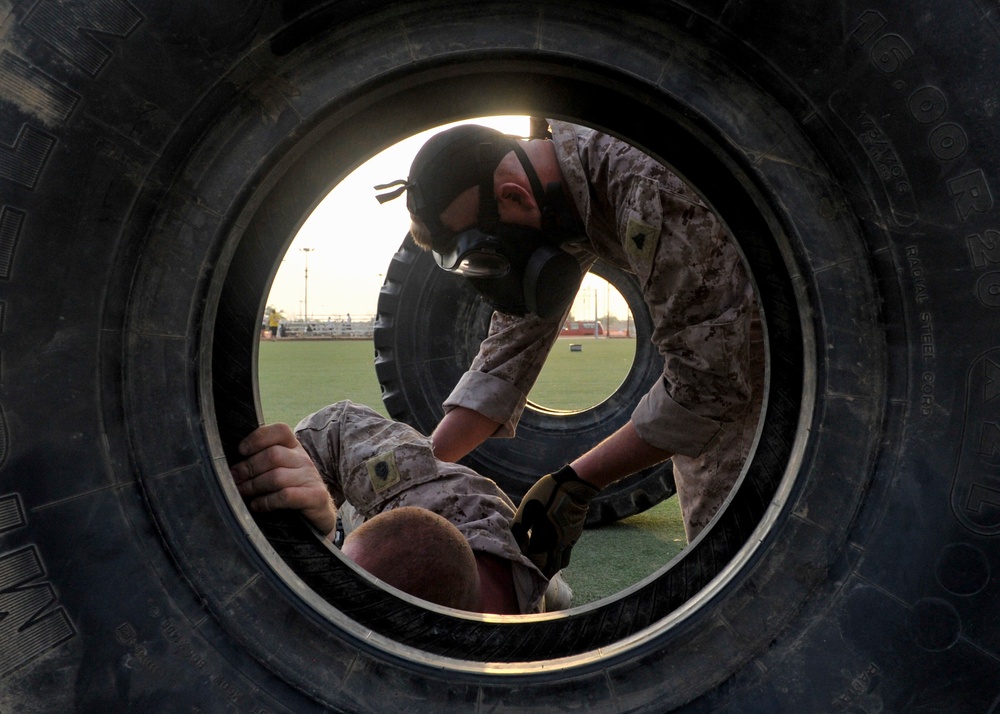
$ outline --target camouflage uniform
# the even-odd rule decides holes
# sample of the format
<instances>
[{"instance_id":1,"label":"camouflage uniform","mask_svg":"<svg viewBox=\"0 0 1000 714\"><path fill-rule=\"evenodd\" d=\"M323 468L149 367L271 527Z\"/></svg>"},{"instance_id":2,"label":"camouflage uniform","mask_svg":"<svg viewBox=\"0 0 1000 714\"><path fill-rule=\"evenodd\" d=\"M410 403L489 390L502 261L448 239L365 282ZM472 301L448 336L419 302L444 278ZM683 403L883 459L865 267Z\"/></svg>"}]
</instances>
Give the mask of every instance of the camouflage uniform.
<instances>
[{"instance_id":1,"label":"camouflage uniform","mask_svg":"<svg viewBox=\"0 0 1000 714\"><path fill-rule=\"evenodd\" d=\"M303 419L295 428L296 436L317 467L339 509L348 501L362 518L370 518L384 511L406 506L416 506L435 512L451 521L466 538L473 550L489 553L511 561L516 593L522 612L536 612L549 582L520 551L510 531L515 506L494 482L461 465L441 462L434 458L429 440L407 425L388 420L365 406L342 400Z\"/></svg>"},{"instance_id":2,"label":"camouflage uniform","mask_svg":"<svg viewBox=\"0 0 1000 714\"><path fill-rule=\"evenodd\" d=\"M736 481L755 434L763 388L763 346L752 287L738 253L721 223L681 179L651 158L627 144L605 134L561 122L551 122L553 142L562 173L585 227L586 241L565 246L587 270L598 257L637 276L654 324L652 339L665 359L663 376L641 400L631 417L641 440L673 454L674 472L689 541L709 522ZM535 316L519 317L497 312L476 359L445 402L445 409L463 406L481 413L502 424L494 436L512 437L529 392L561 328L563 318L542 320Z\"/></svg>"}]
</instances>

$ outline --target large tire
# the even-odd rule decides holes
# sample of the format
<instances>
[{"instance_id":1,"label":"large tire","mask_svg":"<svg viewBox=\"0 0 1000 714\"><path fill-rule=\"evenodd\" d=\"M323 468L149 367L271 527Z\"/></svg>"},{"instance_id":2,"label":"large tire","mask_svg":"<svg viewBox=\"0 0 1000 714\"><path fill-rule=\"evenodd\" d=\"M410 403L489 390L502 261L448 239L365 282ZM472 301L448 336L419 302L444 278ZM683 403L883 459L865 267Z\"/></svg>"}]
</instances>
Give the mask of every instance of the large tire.
<instances>
[{"instance_id":1,"label":"large tire","mask_svg":"<svg viewBox=\"0 0 1000 714\"><path fill-rule=\"evenodd\" d=\"M997 323L1000 283L995 184L1000 168L995 132L1000 46L996 4L873 1L862 9L823 0L759 3L704 2L693 12L681 2L358 1L44 0L0 5L0 324L3 330L0 423L0 708L16 711L478 711L985 712L1000 696L999 580L1000 466ZM293 232L330 186L367 156L407 134L462 116L511 112L570 118L615 131L668 162L700 190L737 236L756 281L766 321L769 356L768 400L755 452L724 513L674 563L619 596L563 614L524 618L471 618L422 607L377 588L287 518L256 525L239 501L225 468L235 440L256 424L255 337L268 283Z\"/></svg>"},{"instance_id":2,"label":"large tire","mask_svg":"<svg viewBox=\"0 0 1000 714\"><path fill-rule=\"evenodd\" d=\"M375 365L388 415L429 435L444 415L442 403L471 363L488 331L492 311L466 282L439 269L429 253L421 251L408 236L392 259L379 298L374 340L376 352ZM611 283L622 295L635 317L636 354L629 372L614 393L597 405L576 411L549 410L530 404L525 409L514 439L491 439L465 458L462 463L495 480L517 503L540 475L553 472L578 456L587 445L597 444L626 423L641 397L662 373L663 359L652 343L652 321L635 277L599 260L590 271ZM601 525L642 512L672 495L675 491L670 461L633 475L603 490L593 501L587 515L587 526Z\"/></svg>"}]
</instances>

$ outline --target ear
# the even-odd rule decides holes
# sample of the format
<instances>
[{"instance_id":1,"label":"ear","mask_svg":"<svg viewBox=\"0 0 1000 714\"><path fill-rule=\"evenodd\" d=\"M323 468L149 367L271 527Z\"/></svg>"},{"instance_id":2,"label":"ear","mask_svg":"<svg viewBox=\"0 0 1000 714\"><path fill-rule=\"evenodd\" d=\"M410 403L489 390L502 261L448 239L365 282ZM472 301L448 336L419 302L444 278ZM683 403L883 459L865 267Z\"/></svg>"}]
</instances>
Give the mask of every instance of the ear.
<instances>
[{"instance_id":1,"label":"ear","mask_svg":"<svg viewBox=\"0 0 1000 714\"><path fill-rule=\"evenodd\" d=\"M505 205L511 209L524 212L536 209L537 205L532 193L516 182L504 182L497 187L497 198L498 202L501 206Z\"/></svg>"}]
</instances>

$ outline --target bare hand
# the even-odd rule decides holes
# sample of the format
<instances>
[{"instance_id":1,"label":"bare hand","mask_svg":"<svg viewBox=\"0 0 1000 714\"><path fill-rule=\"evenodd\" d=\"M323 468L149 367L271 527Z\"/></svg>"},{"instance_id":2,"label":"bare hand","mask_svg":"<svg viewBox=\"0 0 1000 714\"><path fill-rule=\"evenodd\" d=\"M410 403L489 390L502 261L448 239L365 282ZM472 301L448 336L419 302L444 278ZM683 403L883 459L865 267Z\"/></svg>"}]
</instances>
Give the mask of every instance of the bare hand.
<instances>
[{"instance_id":1,"label":"bare hand","mask_svg":"<svg viewBox=\"0 0 1000 714\"><path fill-rule=\"evenodd\" d=\"M252 510L260 513L286 509L299 510L321 533L328 534L336 528L336 509L324 482L311 459L299 443L289 426L278 423L259 427L239 444L238 450L246 459L234 465L231 470L237 489Z\"/></svg>"}]
</instances>

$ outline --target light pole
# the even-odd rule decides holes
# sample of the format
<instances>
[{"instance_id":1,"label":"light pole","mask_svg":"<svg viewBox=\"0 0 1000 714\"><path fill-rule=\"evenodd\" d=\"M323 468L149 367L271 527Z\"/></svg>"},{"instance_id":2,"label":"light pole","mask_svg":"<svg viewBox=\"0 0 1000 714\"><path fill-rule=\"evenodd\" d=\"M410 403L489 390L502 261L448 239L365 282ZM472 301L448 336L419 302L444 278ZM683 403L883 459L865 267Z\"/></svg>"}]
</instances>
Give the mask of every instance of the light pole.
<instances>
[{"instance_id":1,"label":"light pole","mask_svg":"<svg viewBox=\"0 0 1000 714\"><path fill-rule=\"evenodd\" d=\"M594 299L594 314L595 318L594 323L594 336L595 340L598 339L599 333L598 302L598 291L596 287L593 289Z\"/></svg>"},{"instance_id":2,"label":"light pole","mask_svg":"<svg viewBox=\"0 0 1000 714\"><path fill-rule=\"evenodd\" d=\"M610 339L610 293L611 283L606 281L606 311L605 334L606 339Z\"/></svg>"},{"instance_id":3,"label":"light pole","mask_svg":"<svg viewBox=\"0 0 1000 714\"><path fill-rule=\"evenodd\" d=\"M305 254L304 294L304 312L305 322L308 324L309 317L308 312L308 263L309 253L315 250L314 248L300 248L299 250Z\"/></svg>"}]
</instances>

